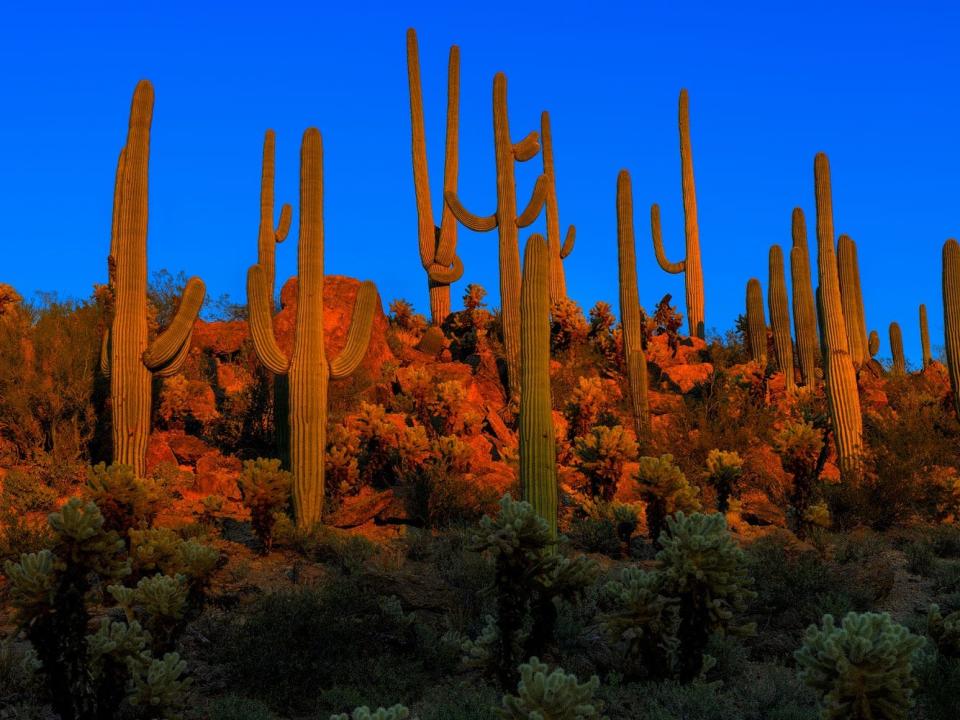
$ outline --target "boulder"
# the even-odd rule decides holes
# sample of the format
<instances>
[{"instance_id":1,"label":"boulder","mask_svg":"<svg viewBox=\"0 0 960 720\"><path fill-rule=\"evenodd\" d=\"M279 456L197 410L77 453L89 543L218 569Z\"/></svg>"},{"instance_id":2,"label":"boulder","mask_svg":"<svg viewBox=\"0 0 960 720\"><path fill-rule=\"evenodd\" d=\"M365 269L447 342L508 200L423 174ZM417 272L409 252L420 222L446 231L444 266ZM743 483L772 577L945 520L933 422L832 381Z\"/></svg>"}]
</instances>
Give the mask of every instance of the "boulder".
<instances>
[{"instance_id":1,"label":"boulder","mask_svg":"<svg viewBox=\"0 0 960 720\"><path fill-rule=\"evenodd\" d=\"M662 378L668 388L681 393L688 393L696 386L707 381L713 373L713 365L708 363L673 365L662 369Z\"/></svg>"},{"instance_id":2,"label":"boulder","mask_svg":"<svg viewBox=\"0 0 960 720\"><path fill-rule=\"evenodd\" d=\"M195 466L200 458L212 450L199 438L185 433L181 431L172 431L166 434L166 443L179 464Z\"/></svg>"},{"instance_id":3,"label":"boulder","mask_svg":"<svg viewBox=\"0 0 960 720\"><path fill-rule=\"evenodd\" d=\"M193 347L220 357L228 357L239 352L249 333L248 324L243 320L207 322L199 319L195 323L191 343Z\"/></svg>"},{"instance_id":4,"label":"boulder","mask_svg":"<svg viewBox=\"0 0 960 720\"><path fill-rule=\"evenodd\" d=\"M178 459L171 448L169 442L169 433L161 431L154 431L149 437L146 455L146 470L148 474L161 465L167 463L175 466L179 464Z\"/></svg>"},{"instance_id":5,"label":"boulder","mask_svg":"<svg viewBox=\"0 0 960 720\"><path fill-rule=\"evenodd\" d=\"M222 455L218 450L211 450L197 460L195 486L196 491L202 494L217 494L227 498L240 496L237 481L242 468L242 463L238 458Z\"/></svg>"}]
</instances>

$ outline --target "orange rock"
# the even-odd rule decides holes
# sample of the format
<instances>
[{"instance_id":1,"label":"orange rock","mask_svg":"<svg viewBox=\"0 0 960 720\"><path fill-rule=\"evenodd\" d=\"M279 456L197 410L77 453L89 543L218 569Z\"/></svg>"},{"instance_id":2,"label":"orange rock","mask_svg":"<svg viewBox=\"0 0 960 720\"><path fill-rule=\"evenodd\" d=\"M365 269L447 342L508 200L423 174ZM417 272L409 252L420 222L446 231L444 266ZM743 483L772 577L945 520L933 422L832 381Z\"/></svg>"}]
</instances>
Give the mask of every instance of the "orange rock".
<instances>
[{"instance_id":1,"label":"orange rock","mask_svg":"<svg viewBox=\"0 0 960 720\"><path fill-rule=\"evenodd\" d=\"M191 465L196 465L199 459L204 455L212 451L201 439L185 433L181 431L171 431L166 434L166 443L179 464Z\"/></svg>"},{"instance_id":2,"label":"orange rock","mask_svg":"<svg viewBox=\"0 0 960 720\"><path fill-rule=\"evenodd\" d=\"M248 336L248 324L241 320L208 322L198 319L195 323L191 343L193 347L217 356L229 356L239 351Z\"/></svg>"},{"instance_id":3,"label":"orange rock","mask_svg":"<svg viewBox=\"0 0 960 720\"><path fill-rule=\"evenodd\" d=\"M648 393L648 402L650 411L652 415L661 415L679 412L683 409L683 400L681 396L673 393L667 393L650 390Z\"/></svg>"},{"instance_id":4,"label":"orange rock","mask_svg":"<svg viewBox=\"0 0 960 720\"><path fill-rule=\"evenodd\" d=\"M245 392L253 383L253 378L247 369L240 365L226 362L217 363L217 384L224 391L229 394L239 394Z\"/></svg>"},{"instance_id":5,"label":"orange rock","mask_svg":"<svg viewBox=\"0 0 960 720\"><path fill-rule=\"evenodd\" d=\"M709 363L701 363L686 365L674 365L662 369L662 376L669 388L683 393L688 393L697 385L707 381L713 373L713 365Z\"/></svg>"},{"instance_id":6,"label":"orange rock","mask_svg":"<svg viewBox=\"0 0 960 720\"><path fill-rule=\"evenodd\" d=\"M158 466L164 463L169 463L173 465L179 465L178 460L171 448L169 442L169 433L161 431L156 431L151 433L148 442L146 457L146 469L148 474Z\"/></svg>"},{"instance_id":7,"label":"orange rock","mask_svg":"<svg viewBox=\"0 0 960 720\"><path fill-rule=\"evenodd\" d=\"M658 335L650 338L647 344L646 351L648 362L652 362L662 369L674 365L700 364L703 359L703 351L707 348L706 342L698 338L684 337L679 337L679 344L675 356L669 346L669 339L667 335Z\"/></svg>"},{"instance_id":8,"label":"orange rock","mask_svg":"<svg viewBox=\"0 0 960 720\"><path fill-rule=\"evenodd\" d=\"M196 463L196 471L195 488L198 493L217 494L227 498L239 496L237 481L242 468L242 463L238 458L222 455L218 450L211 450L200 457Z\"/></svg>"}]
</instances>

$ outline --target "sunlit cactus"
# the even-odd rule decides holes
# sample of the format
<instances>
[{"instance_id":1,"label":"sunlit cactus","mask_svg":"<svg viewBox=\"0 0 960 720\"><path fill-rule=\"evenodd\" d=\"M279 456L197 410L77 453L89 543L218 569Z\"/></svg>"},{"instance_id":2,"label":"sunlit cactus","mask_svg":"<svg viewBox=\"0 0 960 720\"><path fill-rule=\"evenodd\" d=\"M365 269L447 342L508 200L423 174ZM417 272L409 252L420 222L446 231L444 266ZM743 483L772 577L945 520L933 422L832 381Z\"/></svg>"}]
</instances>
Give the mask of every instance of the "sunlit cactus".
<instances>
[{"instance_id":1,"label":"sunlit cactus","mask_svg":"<svg viewBox=\"0 0 960 720\"><path fill-rule=\"evenodd\" d=\"M764 312L764 305L762 289L759 280L752 278L748 281L746 295L746 312L748 336L748 341L751 359L761 367L765 369L767 365L767 329Z\"/></svg>"},{"instance_id":2,"label":"sunlit cactus","mask_svg":"<svg viewBox=\"0 0 960 720\"><path fill-rule=\"evenodd\" d=\"M922 355L922 367L927 368L933 361L931 351L927 313L925 304L919 305L919 320Z\"/></svg>"},{"instance_id":3,"label":"sunlit cactus","mask_svg":"<svg viewBox=\"0 0 960 720\"><path fill-rule=\"evenodd\" d=\"M620 313L623 335L623 350L634 422L634 429L638 439L646 438L649 433L648 379L646 358L643 343L642 323L637 282L631 177L626 170L621 170L618 176L617 189L617 212Z\"/></svg>"},{"instance_id":4,"label":"sunlit cactus","mask_svg":"<svg viewBox=\"0 0 960 720\"><path fill-rule=\"evenodd\" d=\"M651 229L656 258L661 268L671 274L685 273L686 306L690 336L705 338L704 311L704 294L693 164L689 122L689 103L687 90L682 88L679 98L679 125L683 204L685 217L685 258L677 262L669 262L663 247L659 205L655 204L651 207Z\"/></svg>"},{"instance_id":5,"label":"sunlit cactus","mask_svg":"<svg viewBox=\"0 0 960 720\"><path fill-rule=\"evenodd\" d=\"M541 115L541 133L543 168L546 181L546 198L545 202L547 237L550 263L550 294L551 304L555 304L566 298L566 285L563 261L574 250L576 226L570 225L562 242L561 238L552 142L552 134L549 113L545 110Z\"/></svg>"},{"instance_id":6,"label":"sunlit cactus","mask_svg":"<svg viewBox=\"0 0 960 720\"><path fill-rule=\"evenodd\" d=\"M328 361L325 350L323 296L324 274L323 180L323 158L322 139L318 130L311 128L304 133L301 150L301 193L296 330L292 354L289 358L277 343L272 323L274 279L259 262L248 270L247 287L251 336L258 357L266 368L277 375L287 375L289 379L289 413L291 470L294 477L294 507L299 527L309 527L321 520L324 494L324 458L326 443L328 380L347 377L358 367L367 350L374 313L379 300L375 286L370 281L362 283L356 298L353 317L344 349L336 359ZM264 223L272 229L272 217L261 217L261 236L265 234Z\"/></svg>"},{"instance_id":7,"label":"sunlit cactus","mask_svg":"<svg viewBox=\"0 0 960 720\"><path fill-rule=\"evenodd\" d=\"M891 371L896 376L903 376L906 372L906 367L903 344L902 333L898 323L892 322L889 327L889 334L892 362Z\"/></svg>"},{"instance_id":8,"label":"sunlit cactus","mask_svg":"<svg viewBox=\"0 0 960 720\"><path fill-rule=\"evenodd\" d=\"M146 472L146 453L150 430L152 376L169 376L179 371L188 354L193 327L206 293L203 281L195 277L188 280L176 312L168 328L151 342L148 335L147 278L148 171L154 93L150 81L142 80L137 85L133 97L126 145L120 155L116 174L110 254L108 260L109 281L114 300L114 313L108 337L104 338L100 368L110 376L112 407L113 459L115 463L131 466L138 477Z\"/></svg>"},{"instance_id":9,"label":"sunlit cactus","mask_svg":"<svg viewBox=\"0 0 960 720\"><path fill-rule=\"evenodd\" d=\"M536 130L515 143L511 139L507 108L507 81L504 73L497 73L494 79L493 103L494 143L496 167L497 207L493 214L481 217L467 211L453 190L444 191L445 201L458 221L475 232L486 232L497 228L499 235L499 258L502 323L510 393L513 398L520 395L520 293L521 277L519 243L519 230L532 224L540 214L547 197L547 180L545 174L538 177L528 204L518 216L515 174L515 163L531 160L541 150Z\"/></svg>"},{"instance_id":10,"label":"sunlit cactus","mask_svg":"<svg viewBox=\"0 0 960 720\"><path fill-rule=\"evenodd\" d=\"M880 345L880 340L879 335L876 330L871 330L868 339L868 350L870 358L874 358L879 351Z\"/></svg>"},{"instance_id":11,"label":"sunlit cactus","mask_svg":"<svg viewBox=\"0 0 960 720\"><path fill-rule=\"evenodd\" d=\"M792 215L792 246L790 254L792 286L793 312L798 360L804 385L813 387L816 383L816 357L820 354L819 339L817 331L817 314L813 292L805 218L801 208L794 208Z\"/></svg>"},{"instance_id":12,"label":"sunlit cactus","mask_svg":"<svg viewBox=\"0 0 960 720\"><path fill-rule=\"evenodd\" d=\"M769 277L768 300L774 345L778 366L784 377L787 390L793 389L796 385L793 358L793 345L790 328L790 315L787 296L783 253L779 245L773 245L769 252Z\"/></svg>"},{"instance_id":13,"label":"sunlit cactus","mask_svg":"<svg viewBox=\"0 0 960 720\"><path fill-rule=\"evenodd\" d=\"M841 234L837 242L837 259L842 305L850 355L856 367L862 367L868 360L868 344L858 264L856 243L848 236Z\"/></svg>"},{"instance_id":14,"label":"sunlit cactus","mask_svg":"<svg viewBox=\"0 0 960 720\"><path fill-rule=\"evenodd\" d=\"M944 317L945 348L953 398L958 417L960 414L960 246L955 239L950 238L944 243L942 254L942 289Z\"/></svg>"},{"instance_id":15,"label":"sunlit cactus","mask_svg":"<svg viewBox=\"0 0 960 720\"><path fill-rule=\"evenodd\" d=\"M418 217L418 231L421 262L428 276L432 323L438 327L451 312L450 285L462 277L464 267L456 254L457 224L449 207L444 203L439 227L435 226L430 193L418 48L415 29L407 30L407 57L411 120L413 169ZM445 164L443 192L457 192L459 145L459 48L455 45L450 48L448 67Z\"/></svg>"},{"instance_id":16,"label":"sunlit cactus","mask_svg":"<svg viewBox=\"0 0 960 720\"><path fill-rule=\"evenodd\" d=\"M863 428L855 369L849 351L834 248L832 197L829 162L825 154L817 153L814 166L817 214L818 264L820 285L818 289L827 391L841 473L845 480L856 481L862 474Z\"/></svg>"}]
</instances>

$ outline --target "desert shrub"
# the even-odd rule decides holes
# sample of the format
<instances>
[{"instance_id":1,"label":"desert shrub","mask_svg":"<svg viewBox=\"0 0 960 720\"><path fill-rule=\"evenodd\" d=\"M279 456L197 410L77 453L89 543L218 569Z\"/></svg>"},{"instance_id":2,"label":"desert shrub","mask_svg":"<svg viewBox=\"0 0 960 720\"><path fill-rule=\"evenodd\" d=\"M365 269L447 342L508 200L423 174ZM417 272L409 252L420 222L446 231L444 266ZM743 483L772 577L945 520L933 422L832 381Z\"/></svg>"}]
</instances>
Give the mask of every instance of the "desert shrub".
<instances>
[{"instance_id":1,"label":"desert shrub","mask_svg":"<svg viewBox=\"0 0 960 720\"><path fill-rule=\"evenodd\" d=\"M280 514L274 529L275 544L295 550L306 557L316 562L330 563L346 574L355 574L361 571L366 563L379 553L379 546L365 537L325 525L317 525L312 528L304 529L298 528L286 514Z\"/></svg>"},{"instance_id":2,"label":"desert shrub","mask_svg":"<svg viewBox=\"0 0 960 720\"><path fill-rule=\"evenodd\" d=\"M551 352L560 353L566 352L582 344L586 341L589 331L589 327L580 307L576 302L568 298L562 298L551 305Z\"/></svg>"},{"instance_id":3,"label":"desert shrub","mask_svg":"<svg viewBox=\"0 0 960 720\"><path fill-rule=\"evenodd\" d=\"M149 527L159 511L161 503L159 490L152 481L137 478L131 467L125 465L100 463L89 469L86 491L101 513L106 529L116 531L125 538L129 530Z\"/></svg>"},{"instance_id":4,"label":"desert shrub","mask_svg":"<svg viewBox=\"0 0 960 720\"><path fill-rule=\"evenodd\" d=\"M912 693L918 684L913 672L913 656L923 643L922 639L913 635L903 626L896 623L885 613L848 613L838 628L831 615L825 615L820 627L810 626L802 645L795 655L801 679L819 694L823 718L841 720L906 720L912 706Z\"/></svg>"},{"instance_id":5,"label":"desert shrub","mask_svg":"<svg viewBox=\"0 0 960 720\"><path fill-rule=\"evenodd\" d=\"M604 371L611 372L621 369L622 361L622 331L616 327L616 320L611 307L607 302L599 301L589 310L589 321L588 340L602 361Z\"/></svg>"},{"instance_id":6,"label":"desert shrub","mask_svg":"<svg viewBox=\"0 0 960 720\"><path fill-rule=\"evenodd\" d=\"M581 684L575 675L565 673L561 667L552 671L535 656L519 667L520 680L517 689L517 695L505 695L498 716L504 720L539 720L547 717L553 720L603 720L600 712L603 706L593 698L600 683L596 676Z\"/></svg>"},{"instance_id":7,"label":"desert shrub","mask_svg":"<svg viewBox=\"0 0 960 720\"><path fill-rule=\"evenodd\" d=\"M211 423L220 417L213 388L207 381L200 379L191 379L180 373L164 379L160 394L159 417L164 427L195 432L202 431Z\"/></svg>"},{"instance_id":8,"label":"desert shrub","mask_svg":"<svg viewBox=\"0 0 960 720\"><path fill-rule=\"evenodd\" d=\"M617 534L617 528L612 519L605 517L588 517L576 518L571 523L568 534L572 547L588 552L599 553L613 557L619 556L621 549L621 541Z\"/></svg>"},{"instance_id":9,"label":"desert shrub","mask_svg":"<svg viewBox=\"0 0 960 720\"><path fill-rule=\"evenodd\" d=\"M667 337L668 346L675 357L679 347L679 330L683 322L683 317L670 303L672 296L667 293L656 306L653 315L645 318L645 326L647 337L663 335Z\"/></svg>"},{"instance_id":10,"label":"desert shrub","mask_svg":"<svg viewBox=\"0 0 960 720\"><path fill-rule=\"evenodd\" d=\"M726 512L729 506L729 499L739 494L739 482L743 473L743 460L737 452L726 452L718 449L710 450L706 463L709 482L714 486L717 494L717 507L720 512Z\"/></svg>"},{"instance_id":11,"label":"desert shrub","mask_svg":"<svg viewBox=\"0 0 960 720\"><path fill-rule=\"evenodd\" d=\"M350 714L346 713L331 715L329 720L406 720L410 717L410 713L409 709L402 705L398 704L387 708L382 707L372 710L365 706L358 707Z\"/></svg>"},{"instance_id":12,"label":"desert shrub","mask_svg":"<svg viewBox=\"0 0 960 720\"><path fill-rule=\"evenodd\" d=\"M618 424L615 412L615 404L620 398L622 394L619 387L614 381L593 377L580 377L577 381L577 386L572 392L569 400L564 408L564 415L568 421L568 435L571 439L585 436L597 425L614 426Z\"/></svg>"},{"instance_id":13,"label":"desert shrub","mask_svg":"<svg viewBox=\"0 0 960 720\"><path fill-rule=\"evenodd\" d=\"M357 453L357 470L360 482L382 488L399 484L422 463L430 452L429 439L423 425L410 426L397 424L386 418L386 409L382 406L364 402L356 415L350 418L346 424L347 429L356 436Z\"/></svg>"},{"instance_id":14,"label":"desert shrub","mask_svg":"<svg viewBox=\"0 0 960 720\"><path fill-rule=\"evenodd\" d=\"M486 292L479 284L467 284L463 298L464 310L452 313L444 320L442 327L445 334L451 338L451 353L455 359L466 360L487 346L491 331L495 332L493 315L486 307L484 300Z\"/></svg>"},{"instance_id":15,"label":"desert shrub","mask_svg":"<svg viewBox=\"0 0 960 720\"><path fill-rule=\"evenodd\" d=\"M390 302L388 319L391 325L406 331L418 334L422 333L426 328L428 323L426 319L422 314L416 313L411 303L404 299L396 299Z\"/></svg>"},{"instance_id":16,"label":"desert shrub","mask_svg":"<svg viewBox=\"0 0 960 720\"><path fill-rule=\"evenodd\" d=\"M666 526L667 517L679 511L688 512L697 512L702 508L698 498L699 490L688 483L683 473L673 462L673 457L667 454L659 457L640 457L636 479L642 498L646 504L646 516L648 536L657 542Z\"/></svg>"},{"instance_id":17,"label":"desert shrub","mask_svg":"<svg viewBox=\"0 0 960 720\"><path fill-rule=\"evenodd\" d=\"M22 703L25 710L28 702L40 700L44 695L39 675L41 664L32 648L29 644L17 643L12 638L0 639L0 708L12 708Z\"/></svg>"},{"instance_id":18,"label":"desert shrub","mask_svg":"<svg viewBox=\"0 0 960 720\"><path fill-rule=\"evenodd\" d=\"M213 700L206 708L206 717L210 720L275 720L275 716L263 703L236 695L231 694Z\"/></svg>"},{"instance_id":19,"label":"desert shrub","mask_svg":"<svg viewBox=\"0 0 960 720\"><path fill-rule=\"evenodd\" d=\"M904 549L904 553L907 558L907 568L909 572L926 577L931 576L936 568L936 557L931 546L927 543L923 542L911 542Z\"/></svg>"},{"instance_id":20,"label":"desert shrub","mask_svg":"<svg viewBox=\"0 0 960 720\"><path fill-rule=\"evenodd\" d=\"M492 665L504 687L511 685L516 673L520 658L541 654L554 635L559 602L574 599L596 578L598 568L594 562L582 556L567 558L560 553L545 521L537 515L529 503L513 501L508 493L500 500L500 511L496 518L485 516L481 519L478 531L471 544L471 549L491 555L494 566L494 585L487 590L495 595L496 612L476 642L466 641L463 648L474 663Z\"/></svg>"},{"instance_id":21,"label":"desert shrub","mask_svg":"<svg viewBox=\"0 0 960 720\"><path fill-rule=\"evenodd\" d=\"M638 450L634 434L620 426L609 427L600 425L595 427L584 437L578 437L575 441L576 467L588 479L591 497L598 497L605 501L613 500L626 462L636 459Z\"/></svg>"},{"instance_id":22,"label":"desert shrub","mask_svg":"<svg viewBox=\"0 0 960 720\"><path fill-rule=\"evenodd\" d=\"M45 483L37 476L20 470L10 470L2 480L2 493L0 493L0 506L12 512L20 514L30 512L51 510L57 498L57 492Z\"/></svg>"},{"instance_id":23,"label":"desert shrub","mask_svg":"<svg viewBox=\"0 0 960 720\"><path fill-rule=\"evenodd\" d=\"M280 460L259 458L245 461L238 483L243 503L249 510L254 531L263 544L266 551L271 550L273 539L273 529L277 514L286 510L290 502L293 478L291 473L281 468Z\"/></svg>"},{"instance_id":24,"label":"desert shrub","mask_svg":"<svg viewBox=\"0 0 960 720\"><path fill-rule=\"evenodd\" d=\"M621 683L615 682L601 686L599 694L609 709L611 720L632 720L637 717L646 720L729 720L743 717L733 699L722 692L716 683L679 684L674 681L656 683Z\"/></svg>"}]
</instances>

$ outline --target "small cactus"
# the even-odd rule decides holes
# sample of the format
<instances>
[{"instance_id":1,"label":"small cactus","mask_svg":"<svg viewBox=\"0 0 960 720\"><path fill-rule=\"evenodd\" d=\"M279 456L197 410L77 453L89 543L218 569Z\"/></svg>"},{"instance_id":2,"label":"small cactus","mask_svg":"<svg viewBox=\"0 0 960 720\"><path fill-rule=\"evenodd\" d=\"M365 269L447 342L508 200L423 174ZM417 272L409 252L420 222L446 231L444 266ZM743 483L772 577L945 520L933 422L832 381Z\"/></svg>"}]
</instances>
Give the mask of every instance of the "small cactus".
<instances>
[{"instance_id":1,"label":"small cactus","mask_svg":"<svg viewBox=\"0 0 960 720\"><path fill-rule=\"evenodd\" d=\"M600 713L600 705L592 698L599 686L599 679L594 675L588 682L580 683L575 675L565 673L560 667L552 671L536 657L532 657L528 662L520 666L520 680L516 695L506 695L496 715L503 720L605 720Z\"/></svg>"},{"instance_id":2,"label":"small cactus","mask_svg":"<svg viewBox=\"0 0 960 720\"><path fill-rule=\"evenodd\" d=\"M880 340L879 335L876 330L871 330L868 339L868 350L870 358L874 358L879 351L880 345Z\"/></svg>"},{"instance_id":3,"label":"small cactus","mask_svg":"<svg viewBox=\"0 0 960 720\"><path fill-rule=\"evenodd\" d=\"M920 304L919 309L919 320L922 355L922 367L925 368L933 362L931 351L927 313L925 304Z\"/></svg>"},{"instance_id":4,"label":"small cactus","mask_svg":"<svg viewBox=\"0 0 960 720\"><path fill-rule=\"evenodd\" d=\"M762 289L759 280L752 278L748 281L746 295L746 311L749 347L751 360L759 365L761 369L766 369L768 361L767 350L767 328L764 313L764 306Z\"/></svg>"}]
</instances>

